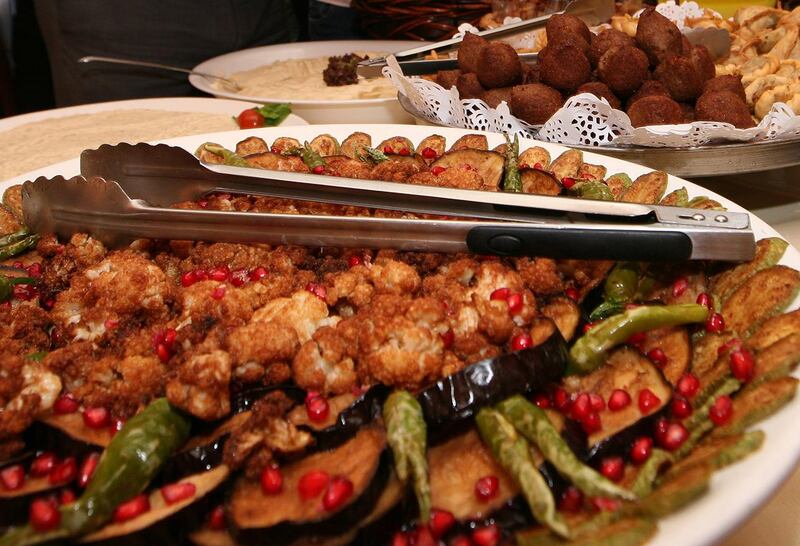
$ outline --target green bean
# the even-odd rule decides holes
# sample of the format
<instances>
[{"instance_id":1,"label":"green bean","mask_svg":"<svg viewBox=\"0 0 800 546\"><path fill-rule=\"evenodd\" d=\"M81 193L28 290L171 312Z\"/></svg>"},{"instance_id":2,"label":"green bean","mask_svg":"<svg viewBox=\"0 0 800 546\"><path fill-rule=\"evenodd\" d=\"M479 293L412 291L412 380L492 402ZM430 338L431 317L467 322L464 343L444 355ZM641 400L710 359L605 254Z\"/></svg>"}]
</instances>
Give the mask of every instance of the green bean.
<instances>
[{"instance_id":1,"label":"green bean","mask_svg":"<svg viewBox=\"0 0 800 546\"><path fill-rule=\"evenodd\" d=\"M431 499L427 460L427 431L421 407L415 397L406 391L395 391L387 398L383 408L383 415L387 431L387 439L394 457L396 472L399 479L405 483L411 476L418 503L421 521L426 522L430 519Z\"/></svg>"}]
</instances>

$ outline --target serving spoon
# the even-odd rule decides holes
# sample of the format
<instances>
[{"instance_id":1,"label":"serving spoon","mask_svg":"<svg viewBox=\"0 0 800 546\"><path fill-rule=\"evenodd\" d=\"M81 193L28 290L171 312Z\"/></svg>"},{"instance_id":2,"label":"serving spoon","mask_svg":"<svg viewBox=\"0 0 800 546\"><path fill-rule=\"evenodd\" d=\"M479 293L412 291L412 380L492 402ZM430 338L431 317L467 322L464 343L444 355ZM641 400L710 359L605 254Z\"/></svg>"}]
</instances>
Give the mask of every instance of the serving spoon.
<instances>
[{"instance_id":1,"label":"serving spoon","mask_svg":"<svg viewBox=\"0 0 800 546\"><path fill-rule=\"evenodd\" d=\"M236 92L241 91L241 87L233 81L227 78L212 74L158 63L148 62L101 56L85 56L79 59L77 63L83 63L100 62L125 65L146 67L179 72L193 75L197 75L207 79L216 80L222 83L228 91Z\"/></svg>"}]
</instances>

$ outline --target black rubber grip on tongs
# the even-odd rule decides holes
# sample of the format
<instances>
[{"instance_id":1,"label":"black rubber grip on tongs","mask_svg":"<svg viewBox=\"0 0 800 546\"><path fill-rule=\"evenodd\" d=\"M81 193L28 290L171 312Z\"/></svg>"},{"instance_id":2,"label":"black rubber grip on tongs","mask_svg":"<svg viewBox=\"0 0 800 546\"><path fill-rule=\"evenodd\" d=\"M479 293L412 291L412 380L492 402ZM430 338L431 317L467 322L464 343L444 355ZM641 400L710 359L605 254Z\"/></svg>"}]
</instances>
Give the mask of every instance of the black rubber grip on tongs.
<instances>
[{"instance_id":1,"label":"black rubber grip on tongs","mask_svg":"<svg viewBox=\"0 0 800 546\"><path fill-rule=\"evenodd\" d=\"M569 228L562 229L544 228L536 226L512 227L487 226L473 228L468 233L466 243L473 253L506 256L536 256L563 259L604 259L634 261L685 261L692 257L692 241L685 233L665 231L633 231Z\"/></svg>"}]
</instances>

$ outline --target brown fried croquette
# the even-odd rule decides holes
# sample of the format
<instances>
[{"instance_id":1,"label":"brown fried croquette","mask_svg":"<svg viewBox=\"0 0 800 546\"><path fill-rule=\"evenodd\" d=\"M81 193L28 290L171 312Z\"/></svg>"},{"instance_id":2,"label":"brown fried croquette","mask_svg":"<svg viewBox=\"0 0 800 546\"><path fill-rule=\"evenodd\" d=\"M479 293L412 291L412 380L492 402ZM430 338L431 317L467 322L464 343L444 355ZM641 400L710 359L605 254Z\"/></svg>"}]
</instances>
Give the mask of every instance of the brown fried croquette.
<instances>
[{"instance_id":1,"label":"brown fried croquette","mask_svg":"<svg viewBox=\"0 0 800 546\"><path fill-rule=\"evenodd\" d=\"M649 65L647 57L640 49L630 46L614 46L605 52L598 63L598 72L602 81L606 83L613 92L620 96L626 97L634 93L642 84L649 75Z\"/></svg>"},{"instance_id":2,"label":"brown fried croquette","mask_svg":"<svg viewBox=\"0 0 800 546\"><path fill-rule=\"evenodd\" d=\"M478 79L477 74L473 73L462 73L458 78L456 84L461 99L469 99L480 98L486 91Z\"/></svg>"},{"instance_id":3,"label":"brown fried croquette","mask_svg":"<svg viewBox=\"0 0 800 546\"><path fill-rule=\"evenodd\" d=\"M704 81L696 67L689 58L676 55L672 55L666 57L659 65L653 74L665 87L672 98L677 101L682 102L694 101L700 95L702 91Z\"/></svg>"},{"instance_id":4,"label":"brown fried croquette","mask_svg":"<svg viewBox=\"0 0 800 546\"><path fill-rule=\"evenodd\" d=\"M506 102L509 106L511 102L512 87L503 87L489 90L485 92L482 98L490 107L495 108L502 102Z\"/></svg>"},{"instance_id":5,"label":"brown fried croquette","mask_svg":"<svg viewBox=\"0 0 800 546\"><path fill-rule=\"evenodd\" d=\"M563 104L563 98L558 91L546 85L536 83L512 87L510 111L517 117L531 124L536 125L542 124L554 114Z\"/></svg>"},{"instance_id":6,"label":"brown fried croquette","mask_svg":"<svg viewBox=\"0 0 800 546\"><path fill-rule=\"evenodd\" d=\"M492 42L482 49L479 56L477 75L482 86L488 89L506 87L520 83L522 76L522 67L517 53L513 47L501 42Z\"/></svg>"},{"instance_id":7,"label":"brown fried croquette","mask_svg":"<svg viewBox=\"0 0 800 546\"><path fill-rule=\"evenodd\" d=\"M590 48L588 56L593 66L596 66L603 54L612 47L617 46L636 46L635 39L620 31L615 29L607 29L597 34L592 36Z\"/></svg>"},{"instance_id":8,"label":"brown fried croquette","mask_svg":"<svg viewBox=\"0 0 800 546\"><path fill-rule=\"evenodd\" d=\"M474 73L478 71L478 64L481 50L490 43L487 40L471 32L467 32L458 48L458 63L459 67L462 72L470 72Z\"/></svg>"},{"instance_id":9,"label":"brown fried croquette","mask_svg":"<svg viewBox=\"0 0 800 546\"><path fill-rule=\"evenodd\" d=\"M647 96L660 95L669 97L669 93L662 83L657 80L646 80L638 90L627 100L628 107L638 100Z\"/></svg>"},{"instance_id":10,"label":"brown fried croquette","mask_svg":"<svg viewBox=\"0 0 800 546\"><path fill-rule=\"evenodd\" d=\"M444 88L449 89L456 85L458 78L461 74L461 71L457 69L451 70L439 71L436 75L435 82Z\"/></svg>"},{"instance_id":11,"label":"brown fried croquette","mask_svg":"<svg viewBox=\"0 0 800 546\"><path fill-rule=\"evenodd\" d=\"M743 85L742 86L741 76L737 75L723 75L712 78L704 83L703 94L721 91L729 91L739 96L742 101L746 103L746 97Z\"/></svg>"},{"instance_id":12,"label":"brown fried croquette","mask_svg":"<svg viewBox=\"0 0 800 546\"><path fill-rule=\"evenodd\" d=\"M612 108L619 109L621 105L621 103L619 99L604 82L588 82L582 85L576 90L575 94L586 93L591 93L597 97L606 99L606 100Z\"/></svg>"},{"instance_id":13,"label":"brown fried croquette","mask_svg":"<svg viewBox=\"0 0 800 546\"><path fill-rule=\"evenodd\" d=\"M736 93L723 90L704 93L696 102L695 115L697 120L722 122L731 124L738 128L749 128L755 126L755 122L751 116L749 108L746 103L742 101Z\"/></svg>"},{"instance_id":14,"label":"brown fried croquette","mask_svg":"<svg viewBox=\"0 0 800 546\"><path fill-rule=\"evenodd\" d=\"M539 54L540 77L542 82L561 91L572 91L590 79L591 69L589 61L585 54L577 47L564 43L547 45Z\"/></svg>"},{"instance_id":15,"label":"brown fried croquette","mask_svg":"<svg viewBox=\"0 0 800 546\"><path fill-rule=\"evenodd\" d=\"M640 15L635 38L637 44L647 55L652 66L656 65L667 56L682 53L682 36L678 27L667 18L656 11L652 7L647 9Z\"/></svg>"},{"instance_id":16,"label":"brown fried croquette","mask_svg":"<svg viewBox=\"0 0 800 546\"><path fill-rule=\"evenodd\" d=\"M591 40L592 35L587 25L580 19L574 15L564 14L555 14L548 19L545 28L548 43L553 43L558 42L560 38L567 36L578 36L584 39L588 44Z\"/></svg>"},{"instance_id":17,"label":"brown fried croquette","mask_svg":"<svg viewBox=\"0 0 800 546\"><path fill-rule=\"evenodd\" d=\"M669 97L662 95L651 95L639 99L629 106L627 113L634 127L638 127L650 125L677 124L683 123L684 119L684 112L680 105Z\"/></svg>"}]
</instances>

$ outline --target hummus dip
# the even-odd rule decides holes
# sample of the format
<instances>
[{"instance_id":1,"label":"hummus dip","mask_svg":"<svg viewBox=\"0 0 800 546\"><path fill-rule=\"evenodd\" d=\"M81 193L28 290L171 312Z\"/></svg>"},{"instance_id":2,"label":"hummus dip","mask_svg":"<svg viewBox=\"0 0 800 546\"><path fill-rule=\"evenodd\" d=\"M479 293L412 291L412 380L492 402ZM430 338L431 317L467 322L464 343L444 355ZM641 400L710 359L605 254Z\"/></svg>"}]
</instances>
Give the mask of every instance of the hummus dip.
<instances>
[{"instance_id":1,"label":"hummus dip","mask_svg":"<svg viewBox=\"0 0 800 546\"><path fill-rule=\"evenodd\" d=\"M240 95L286 101L299 100L343 100L391 98L396 96L397 91L388 79L383 77L366 79L360 77L357 84L338 86L327 86L323 79L323 72L328 65L328 57L306 59L292 59L279 61L253 69L234 73L226 76L241 87ZM362 56L366 55L372 58L384 54L355 52ZM212 86L221 90L225 89L216 81Z\"/></svg>"}]
</instances>

